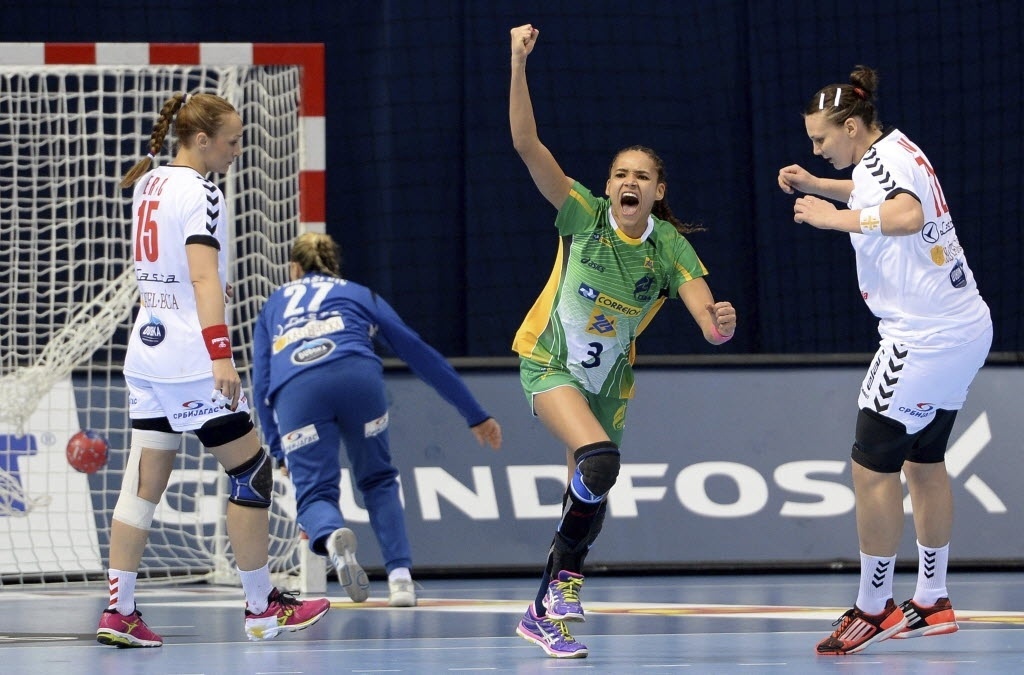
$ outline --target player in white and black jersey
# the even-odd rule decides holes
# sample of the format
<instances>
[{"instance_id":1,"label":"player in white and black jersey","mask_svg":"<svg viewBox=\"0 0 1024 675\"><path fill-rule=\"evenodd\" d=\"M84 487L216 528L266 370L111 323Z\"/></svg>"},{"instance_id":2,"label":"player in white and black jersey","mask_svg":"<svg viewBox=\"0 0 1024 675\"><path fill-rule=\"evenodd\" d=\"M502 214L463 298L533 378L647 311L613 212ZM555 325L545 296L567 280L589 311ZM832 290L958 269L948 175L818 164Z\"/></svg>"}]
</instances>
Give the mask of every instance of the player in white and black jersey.
<instances>
[{"instance_id":1,"label":"player in white and black jersey","mask_svg":"<svg viewBox=\"0 0 1024 675\"><path fill-rule=\"evenodd\" d=\"M146 626L135 604L135 586L151 523L176 461L183 431L192 431L225 469L232 485L226 512L227 529L246 599L244 627L249 640L264 640L314 624L331 607L327 599L299 601L273 587L268 566L269 528L267 514L273 491L272 460L259 443L234 363L225 313L228 236L223 193L206 175L226 172L241 150L242 120L230 102L211 94L176 94L165 102L148 143L148 154L126 174L121 187L135 186L132 204L133 262L142 300L126 353L124 372L129 392L129 416L132 424L131 445L111 526L108 577L111 601L99 620L97 642L120 647L160 647L164 640ZM172 163L150 170L153 158L160 152L172 123L179 147Z\"/></svg>"},{"instance_id":2,"label":"player in white and black jersey","mask_svg":"<svg viewBox=\"0 0 1024 675\"><path fill-rule=\"evenodd\" d=\"M862 383L852 459L861 567L860 589L854 607L842 616L834 633L817 645L819 655L853 654L880 640L946 634L958 628L945 584L953 513L951 488L944 457L955 418L992 344L992 326L989 310L978 291L936 173L924 152L899 129L883 129L876 110L877 73L858 65L847 84L828 85L814 94L803 113L814 154L828 160L837 170L853 166L851 179L819 178L796 164L781 168L777 181L785 193L803 192L794 205L795 222L849 233L855 251L860 290L869 308L879 319L880 346ZM893 571L904 520L900 471L905 474L912 502L919 555L919 572L914 596L897 607L892 598ZM845 203L848 209L838 209L832 201Z\"/></svg>"}]
</instances>

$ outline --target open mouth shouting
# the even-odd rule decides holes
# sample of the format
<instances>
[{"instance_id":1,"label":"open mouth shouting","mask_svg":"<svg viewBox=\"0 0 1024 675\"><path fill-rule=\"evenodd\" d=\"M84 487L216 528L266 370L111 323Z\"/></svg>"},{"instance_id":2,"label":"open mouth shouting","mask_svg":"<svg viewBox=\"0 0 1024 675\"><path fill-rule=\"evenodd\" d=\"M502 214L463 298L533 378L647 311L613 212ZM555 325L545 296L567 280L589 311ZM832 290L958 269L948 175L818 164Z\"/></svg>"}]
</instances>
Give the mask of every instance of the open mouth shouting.
<instances>
[{"instance_id":1,"label":"open mouth shouting","mask_svg":"<svg viewBox=\"0 0 1024 675\"><path fill-rule=\"evenodd\" d=\"M620 206L622 215L627 217L636 215L640 207L640 196L638 192L630 191L625 191L621 194L620 201Z\"/></svg>"}]
</instances>

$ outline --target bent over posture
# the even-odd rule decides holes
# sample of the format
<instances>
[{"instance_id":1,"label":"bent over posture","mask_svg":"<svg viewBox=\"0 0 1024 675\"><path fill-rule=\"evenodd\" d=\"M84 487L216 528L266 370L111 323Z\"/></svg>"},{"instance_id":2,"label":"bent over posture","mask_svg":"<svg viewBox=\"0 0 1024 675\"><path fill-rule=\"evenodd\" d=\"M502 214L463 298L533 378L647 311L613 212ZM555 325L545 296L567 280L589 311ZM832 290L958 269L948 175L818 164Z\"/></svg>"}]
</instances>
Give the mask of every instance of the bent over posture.
<instances>
[{"instance_id":1,"label":"bent over posture","mask_svg":"<svg viewBox=\"0 0 1024 675\"><path fill-rule=\"evenodd\" d=\"M260 445L234 363L225 316L226 271L229 245L223 193L206 175L211 172L225 173L241 151L242 121L230 102L211 94L175 94L165 103L149 141L149 153L126 174L121 187L135 186L132 206L134 263L142 301L130 338L124 365L132 430L131 443L110 533L109 608L102 613L96 635L99 643L124 647L160 647L164 640L147 627L135 605L135 586L151 523L173 468L183 432L192 430L228 473L231 489L226 515L227 530L246 600L244 627L249 640L271 639L283 631L297 631L315 623L331 606L327 599L302 602L272 586L268 565L268 515L273 489L271 458ZM153 157L160 152L172 120L179 147L173 162L149 171ZM183 401L189 403L189 416L181 415Z\"/></svg>"},{"instance_id":2,"label":"bent over posture","mask_svg":"<svg viewBox=\"0 0 1024 675\"><path fill-rule=\"evenodd\" d=\"M946 585L953 512L951 488L944 457L958 409L963 406L969 386L988 355L993 333L989 310L978 291L938 179L925 153L899 129L882 129L875 106L878 78L873 69L857 66L847 84L830 84L815 93L804 109L804 124L814 152L841 170L853 165L852 179L820 179L796 164L781 168L777 182L786 193L803 192L794 205L795 222L848 233L855 252L860 290L869 308L878 319L879 347L860 388L852 467L861 566L860 585L855 605L837 620L835 631L816 646L820 655L852 654L886 638L909 638L950 633L958 629ZM892 586L896 555L904 524L901 472L907 477L919 554L919 572L914 596L896 606ZM846 203L848 209L838 209L827 199Z\"/></svg>"},{"instance_id":3,"label":"bent over posture","mask_svg":"<svg viewBox=\"0 0 1024 675\"><path fill-rule=\"evenodd\" d=\"M411 329L385 300L366 287L341 277L340 249L329 235L309 232L297 237L290 256L290 282L275 290L262 309L254 331L254 386L257 410L272 454L285 463L296 489L298 524L307 534L312 552L330 557L342 587L354 602L364 602L369 596L369 581L356 559L356 535L346 526L339 506L342 441L349 457L356 485L363 496L373 530L382 551L389 582L389 606L409 607L417 604L411 573L412 559L399 492L398 471L390 458L389 417L381 358L374 351L375 340L387 345L464 417L476 441L496 449L502 444L501 427L481 406L449 363Z\"/></svg>"}]
</instances>

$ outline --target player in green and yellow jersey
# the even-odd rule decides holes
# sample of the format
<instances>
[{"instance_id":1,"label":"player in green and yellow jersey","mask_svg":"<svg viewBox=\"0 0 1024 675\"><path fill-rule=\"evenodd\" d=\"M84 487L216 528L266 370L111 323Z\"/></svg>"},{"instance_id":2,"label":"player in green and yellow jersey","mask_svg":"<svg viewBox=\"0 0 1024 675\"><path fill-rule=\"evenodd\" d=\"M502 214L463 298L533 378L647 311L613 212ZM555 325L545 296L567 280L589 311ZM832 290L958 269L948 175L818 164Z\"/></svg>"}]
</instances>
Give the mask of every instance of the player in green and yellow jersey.
<instances>
[{"instance_id":1,"label":"player in green and yellow jersey","mask_svg":"<svg viewBox=\"0 0 1024 675\"><path fill-rule=\"evenodd\" d=\"M633 366L636 339L669 296L678 294L709 342L720 345L732 337L736 327L736 312L729 302L716 302L703 277L708 273L684 235L693 229L678 220L667 206L664 164L651 149L635 145L619 152L613 160L603 199L594 196L589 190L566 175L538 136L524 67L540 32L530 24L511 30L510 125L514 144L542 195L559 211L555 223L560 240L553 274L516 335L513 348L521 357L521 381L534 413L566 448L569 476L562 515L549 554L538 595L520 622L516 632L555 658L587 657L588 649L572 637L565 622L585 619L579 596L584 558L601 530L607 495L618 475L626 408L634 390Z\"/></svg>"}]
</instances>

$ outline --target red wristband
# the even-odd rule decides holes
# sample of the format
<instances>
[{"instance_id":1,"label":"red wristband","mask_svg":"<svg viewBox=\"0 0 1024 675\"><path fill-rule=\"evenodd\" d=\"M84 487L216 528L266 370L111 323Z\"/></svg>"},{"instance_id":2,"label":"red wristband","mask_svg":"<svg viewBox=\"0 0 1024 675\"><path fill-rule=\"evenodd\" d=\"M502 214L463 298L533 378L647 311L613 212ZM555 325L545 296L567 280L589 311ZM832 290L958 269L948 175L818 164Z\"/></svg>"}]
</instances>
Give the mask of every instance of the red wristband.
<instances>
[{"instance_id":1,"label":"red wristband","mask_svg":"<svg viewBox=\"0 0 1024 675\"><path fill-rule=\"evenodd\" d=\"M232 357L232 351L227 327L224 323L219 325L211 326L203 329L202 333L206 347L209 353L211 360L215 360Z\"/></svg>"}]
</instances>

